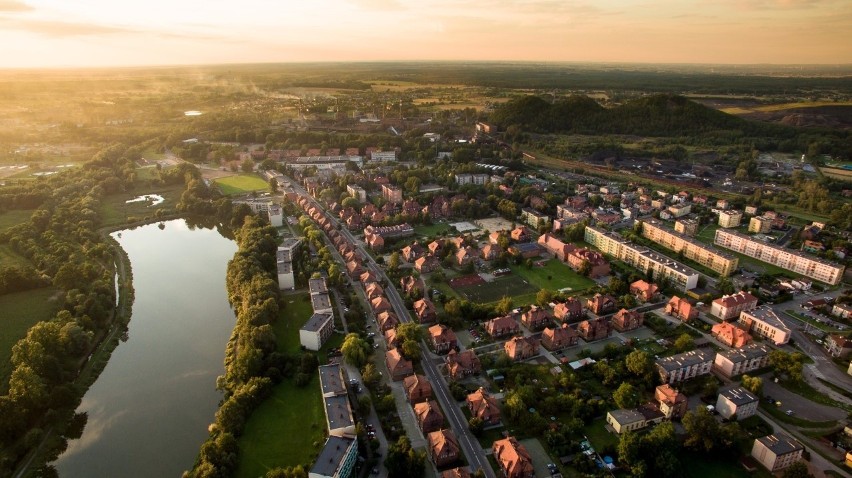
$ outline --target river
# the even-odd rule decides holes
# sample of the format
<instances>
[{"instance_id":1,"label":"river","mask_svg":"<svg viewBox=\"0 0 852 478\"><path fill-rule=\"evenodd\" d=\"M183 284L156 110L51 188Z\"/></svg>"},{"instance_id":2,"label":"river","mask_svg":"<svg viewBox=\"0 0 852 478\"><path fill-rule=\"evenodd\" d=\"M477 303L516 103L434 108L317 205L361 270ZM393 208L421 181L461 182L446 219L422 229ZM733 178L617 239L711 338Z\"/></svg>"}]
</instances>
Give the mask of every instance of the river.
<instances>
[{"instance_id":1,"label":"river","mask_svg":"<svg viewBox=\"0 0 852 478\"><path fill-rule=\"evenodd\" d=\"M62 478L135 477L179 477L182 471L191 469L222 395L215 390L215 378L223 373L224 349L236 320L227 300L225 281L227 263L237 249L236 243L220 235L216 230L190 227L183 219L164 222L165 228L152 224L112 234L130 256L135 294L127 341L119 344L102 373L84 397L77 411L88 413L88 421L80 439L69 441L68 448L54 464Z\"/></svg>"}]
</instances>

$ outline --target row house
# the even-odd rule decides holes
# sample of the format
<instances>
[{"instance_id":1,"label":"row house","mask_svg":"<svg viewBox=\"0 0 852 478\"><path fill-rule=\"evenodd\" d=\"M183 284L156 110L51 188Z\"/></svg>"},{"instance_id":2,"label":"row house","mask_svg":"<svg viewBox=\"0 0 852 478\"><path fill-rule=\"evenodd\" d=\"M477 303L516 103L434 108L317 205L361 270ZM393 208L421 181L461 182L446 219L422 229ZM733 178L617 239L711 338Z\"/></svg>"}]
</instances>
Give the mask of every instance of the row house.
<instances>
[{"instance_id":1,"label":"row house","mask_svg":"<svg viewBox=\"0 0 852 478\"><path fill-rule=\"evenodd\" d=\"M565 322L559 327L552 328L550 327L545 328L541 336L541 345L546 349L550 351L557 351L577 344L578 342L579 336L575 330L570 327Z\"/></svg>"}]
</instances>

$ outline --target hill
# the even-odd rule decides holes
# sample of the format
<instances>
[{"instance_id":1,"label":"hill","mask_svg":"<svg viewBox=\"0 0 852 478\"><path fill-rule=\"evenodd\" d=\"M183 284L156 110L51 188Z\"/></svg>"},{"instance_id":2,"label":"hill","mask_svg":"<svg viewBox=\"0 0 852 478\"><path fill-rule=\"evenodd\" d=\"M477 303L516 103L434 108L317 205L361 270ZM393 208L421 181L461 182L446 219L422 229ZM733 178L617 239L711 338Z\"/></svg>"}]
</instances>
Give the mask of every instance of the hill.
<instances>
[{"instance_id":1,"label":"hill","mask_svg":"<svg viewBox=\"0 0 852 478\"><path fill-rule=\"evenodd\" d=\"M705 106L680 96L672 95L652 95L629 101L622 105L608 109L598 105L593 99L583 96L573 96L552 104L539 97L529 96L510 101L496 109L490 116L490 120L502 128L517 124L527 131L542 133L615 134L669 137L700 134L719 131L732 131L749 136L788 136L792 131L782 126L764 124L746 120Z\"/></svg>"}]
</instances>

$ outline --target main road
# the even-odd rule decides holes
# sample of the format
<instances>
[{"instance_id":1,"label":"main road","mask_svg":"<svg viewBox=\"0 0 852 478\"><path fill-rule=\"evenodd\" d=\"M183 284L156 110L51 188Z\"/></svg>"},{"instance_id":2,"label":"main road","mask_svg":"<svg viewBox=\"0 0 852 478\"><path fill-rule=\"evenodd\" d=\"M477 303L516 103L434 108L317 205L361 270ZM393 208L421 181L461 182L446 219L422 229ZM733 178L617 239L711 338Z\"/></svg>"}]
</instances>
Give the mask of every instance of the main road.
<instances>
[{"instance_id":1,"label":"main road","mask_svg":"<svg viewBox=\"0 0 852 478\"><path fill-rule=\"evenodd\" d=\"M437 400L444 411L447 419L472 470L482 469L487 478L496 478L483 450L479 443L470 430L464 416L449 391L448 384L433 361L424 341L421 359L425 375L432 385ZM325 212L327 217L338 230L359 252L365 258L364 265L387 284L384 291L396 314L402 322L410 322L411 318L404 301L393 283L381 268L369 259L369 254L345 226L334 216L328 213L325 208L295 181L289 178L290 188L308 199L315 207Z\"/></svg>"}]
</instances>

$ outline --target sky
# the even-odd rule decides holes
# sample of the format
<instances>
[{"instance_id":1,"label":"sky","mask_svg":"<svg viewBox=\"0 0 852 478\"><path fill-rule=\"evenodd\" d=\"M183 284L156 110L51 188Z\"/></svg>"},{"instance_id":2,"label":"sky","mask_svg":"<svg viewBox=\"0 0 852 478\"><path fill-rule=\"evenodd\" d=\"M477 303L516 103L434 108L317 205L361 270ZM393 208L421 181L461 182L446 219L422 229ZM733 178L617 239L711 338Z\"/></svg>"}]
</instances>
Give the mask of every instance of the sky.
<instances>
[{"instance_id":1,"label":"sky","mask_svg":"<svg viewBox=\"0 0 852 478\"><path fill-rule=\"evenodd\" d=\"M852 0L239 0L0 0L0 68L165 65L276 62L434 60L749 64L852 64Z\"/></svg>"}]
</instances>

